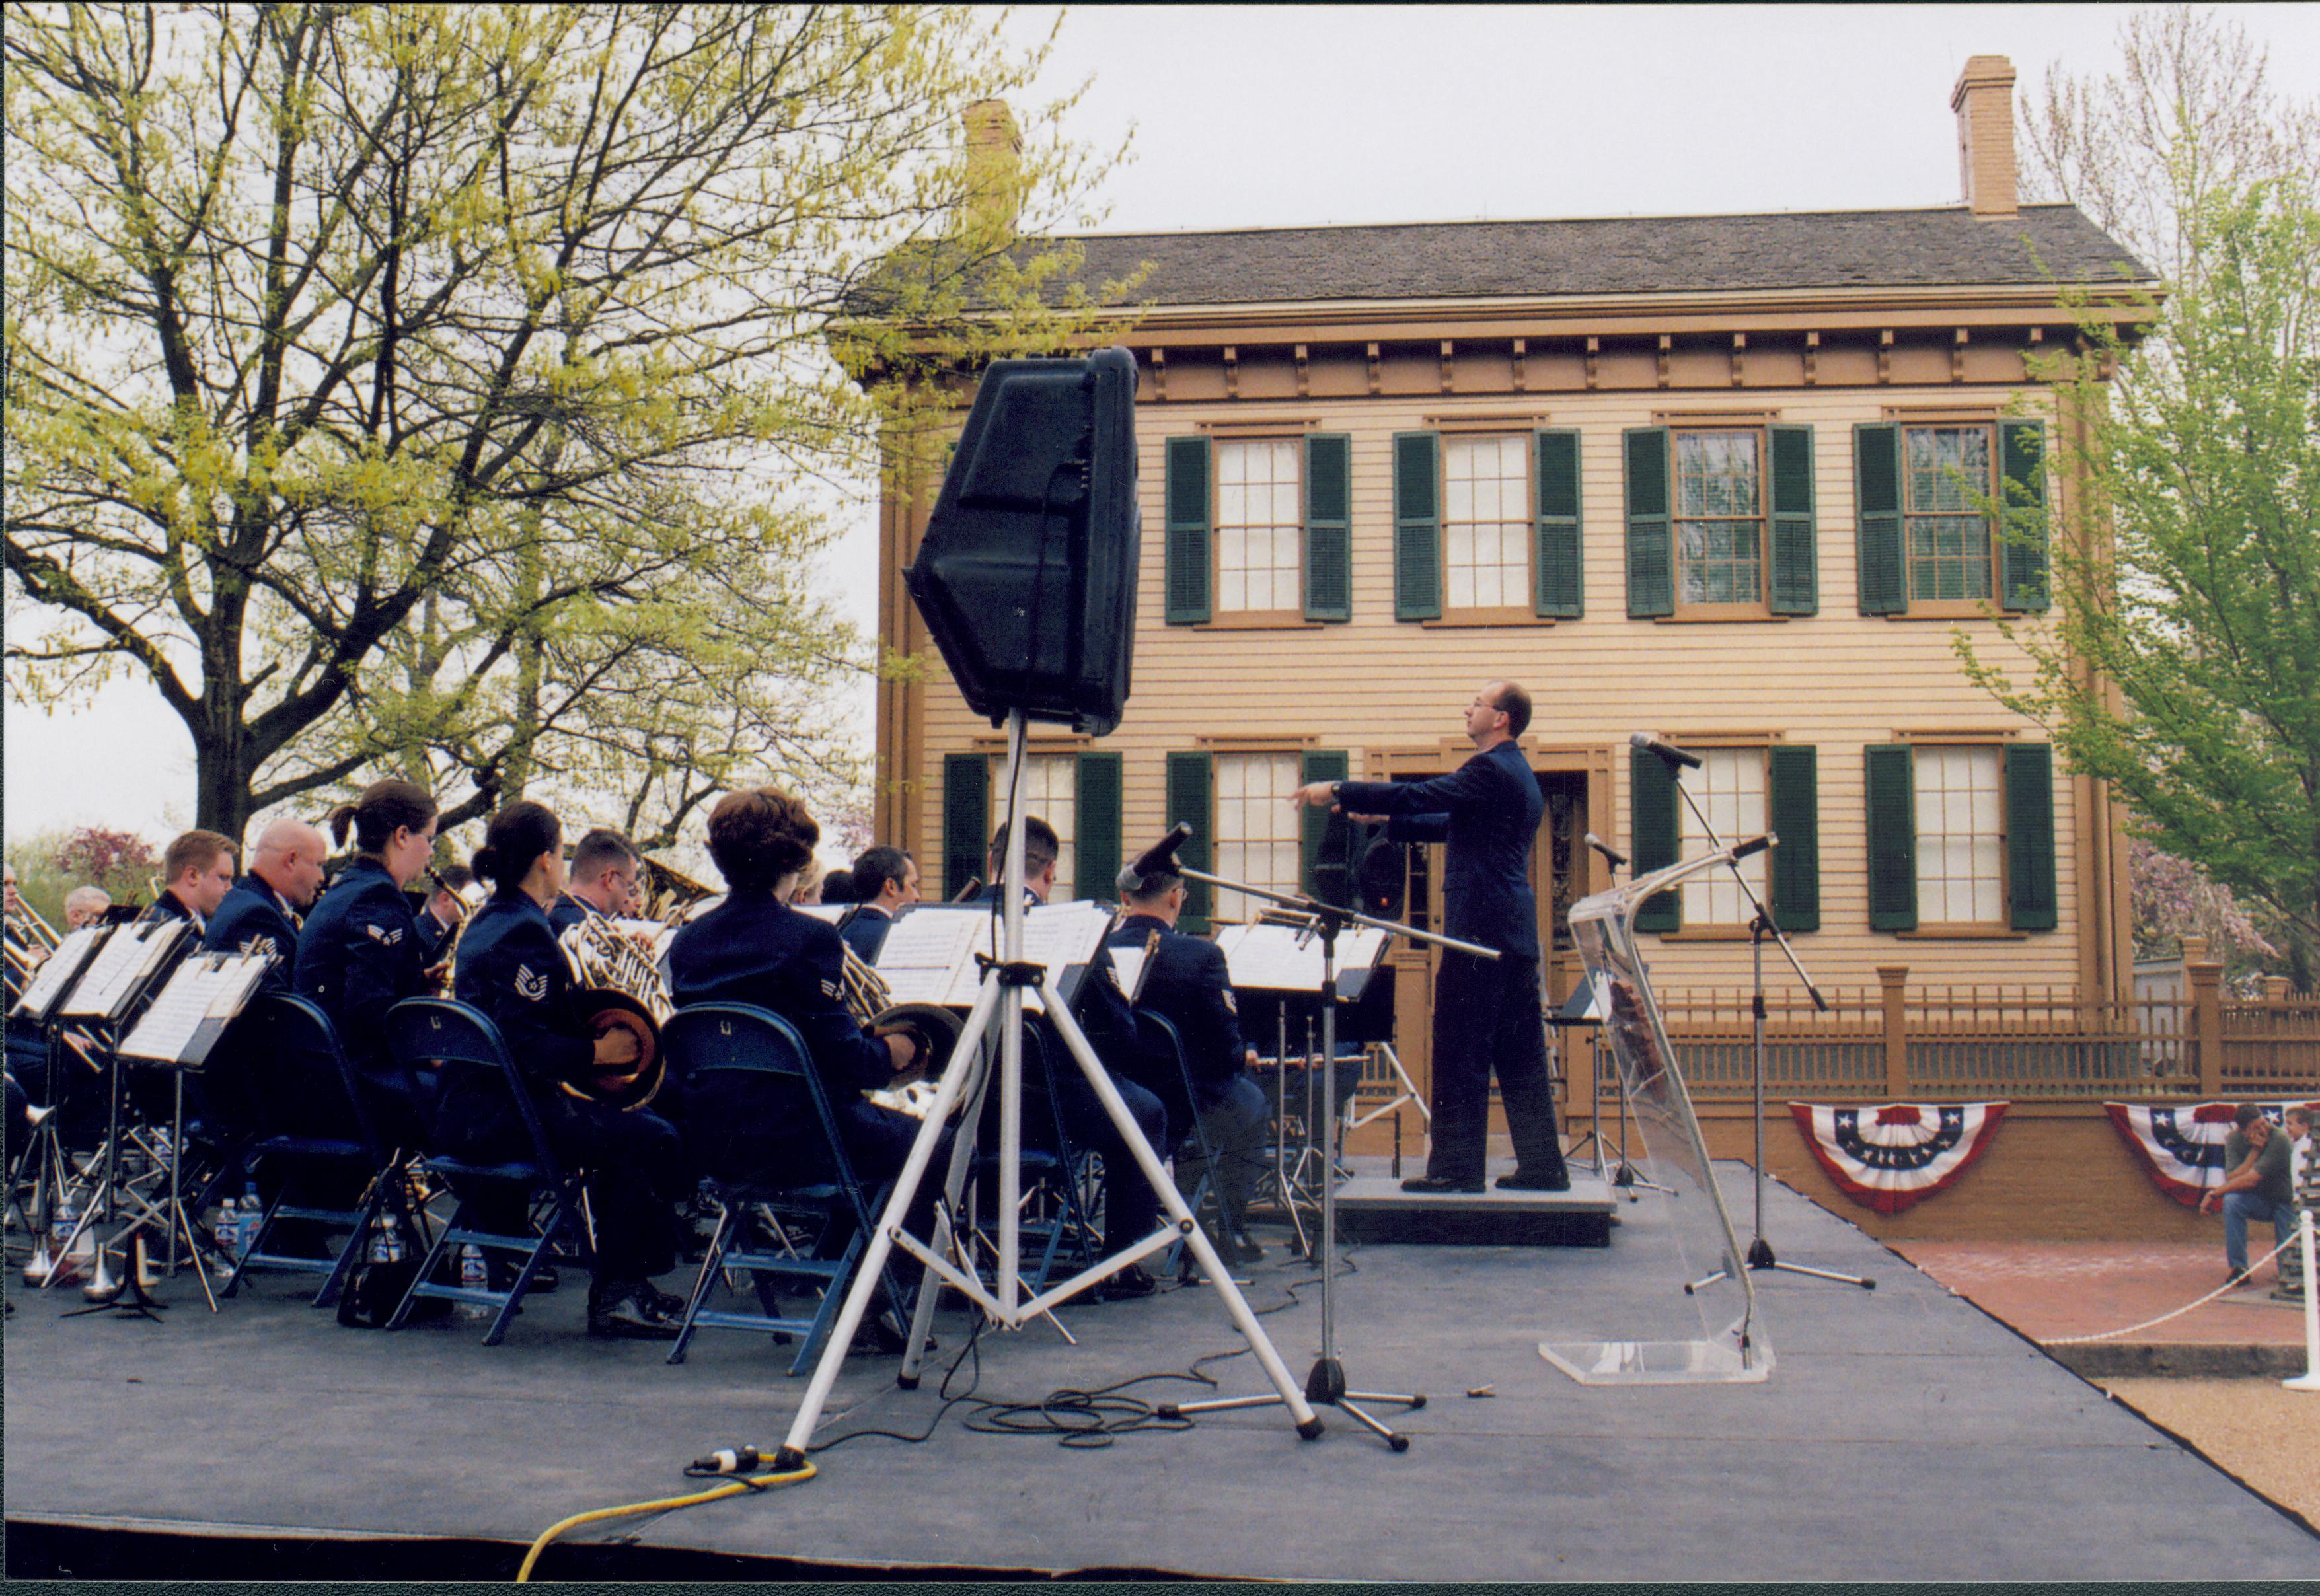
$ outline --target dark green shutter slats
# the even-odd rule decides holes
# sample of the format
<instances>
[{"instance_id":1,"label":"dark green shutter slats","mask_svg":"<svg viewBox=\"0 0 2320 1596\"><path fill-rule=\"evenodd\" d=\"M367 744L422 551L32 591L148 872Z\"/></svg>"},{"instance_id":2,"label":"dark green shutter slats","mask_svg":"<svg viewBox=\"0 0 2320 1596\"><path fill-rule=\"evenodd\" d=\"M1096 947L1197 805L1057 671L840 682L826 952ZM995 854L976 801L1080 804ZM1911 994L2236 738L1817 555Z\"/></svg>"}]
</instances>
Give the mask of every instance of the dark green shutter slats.
<instances>
[{"instance_id":1,"label":"dark green shutter slats","mask_svg":"<svg viewBox=\"0 0 2320 1596\"><path fill-rule=\"evenodd\" d=\"M1817 536L1814 432L1810 426L1774 425L1767 428L1771 469L1769 474L1770 609L1777 615L1810 616L1817 611Z\"/></svg>"},{"instance_id":2,"label":"dark green shutter slats","mask_svg":"<svg viewBox=\"0 0 2320 1596\"><path fill-rule=\"evenodd\" d=\"M1868 855L1869 924L1873 931L1910 931L1917 927L1915 847L1914 758L1908 744L1880 744L1865 748L1865 803Z\"/></svg>"},{"instance_id":3,"label":"dark green shutter slats","mask_svg":"<svg viewBox=\"0 0 2320 1596\"><path fill-rule=\"evenodd\" d=\"M1632 879L1677 861L1679 846L1677 778L1672 768L1657 754L1638 749L1630 752ZM1681 927L1681 894L1672 891L1654 896L1640 906L1634 920L1635 929L1647 932L1673 932Z\"/></svg>"},{"instance_id":4,"label":"dark green shutter slats","mask_svg":"<svg viewBox=\"0 0 2320 1596\"><path fill-rule=\"evenodd\" d=\"M1908 591L1903 534L1900 428L1896 423L1858 424L1853 429L1857 545L1857 579L1860 613L1872 615L1901 614L1908 609Z\"/></svg>"},{"instance_id":5,"label":"dark green shutter slats","mask_svg":"<svg viewBox=\"0 0 2320 1596\"><path fill-rule=\"evenodd\" d=\"M1121 755L1114 752L1083 752L1078 755L1076 774L1074 897L1106 902L1116 900L1116 879L1122 865L1121 817L1122 780Z\"/></svg>"},{"instance_id":6,"label":"dark green shutter slats","mask_svg":"<svg viewBox=\"0 0 2320 1596\"><path fill-rule=\"evenodd\" d=\"M1537 500L1535 613L1545 618L1576 618L1583 614L1583 571L1579 434L1575 429L1543 430L1536 435Z\"/></svg>"},{"instance_id":7,"label":"dark green shutter slats","mask_svg":"<svg viewBox=\"0 0 2320 1596\"><path fill-rule=\"evenodd\" d=\"M2001 601L2007 609L2029 611L2045 610L2049 605L2044 428L2041 421L2000 421L2001 499L2007 510L2000 538Z\"/></svg>"},{"instance_id":8,"label":"dark green shutter slats","mask_svg":"<svg viewBox=\"0 0 2320 1596\"><path fill-rule=\"evenodd\" d=\"M1627 429L1623 435L1625 468L1626 553L1628 615L1639 618L1672 615L1674 580L1671 516L1671 457L1669 428L1660 427Z\"/></svg>"},{"instance_id":9,"label":"dark green shutter slats","mask_svg":"<svg viewBox=\"0 0 2320 1596\"><path fill-rule=\"evenodd\" d=\"M1770 855L1771 908L1775 920L1785 932L1815 932L1820 928L1817 811L1817 749L1810 745L1774 744L1766 750L1769 827L1780 839Z\"/></svg>"},{"instance_id":10,"label":"dark green shutter slats","mask_svg":"<svg viewBox=\"0 0 2320 1596\"><path fill-rule=\"evenodd\" d=\"M1351 588L1350 515L1350 437L1346 435L1316 434L1305 439L1304 618L1310 620L1344 621L1350 618Z\"/></svg>"},{"instance_id":11,"label":"dark green shutter slats","mask_svg":"<svg viewBox=\"0 0 2320 1596\"><path fill-rule=\"evenodd\" d=\"M1424 432L1396 434L1393 442L1395 618L1405 621L1438 618L1442 613L1443 580L1439 502L1439 452L1436 434Z\"/></svg>"},{"instance_id":12,"label":"dark green shutter slats","mask_svg":"<svg viewBox=\"0 0 2320 1596\"><path fill-rule=\"evenodd\" d=\"M1170 828L1182 822L1192 826L1192 836L1177 851L1180 861L1205 872L1211 868L1211 755L1205 752L1172 752L1165 756L1166 817ZM1178 928L1192 933L1207 931L1210 908L1210 890L1205 882L1187 882L1187 901Z\"/></svg>"},{"instance_id":13,"label":"dark green shutter slats","mask_svg":"<svg viewBox=\"0 0 2320 1596\"><path fill-rule=\"evenodd\" d=\"M1201 437L1174 437L1166 439L1165 500L1165 620L1169 624L1200 624L1210 619L1210 440Z\"/></svg>"},{"instance_id":14,"label":"dark green shutter slats","mask_svg":"<svg viewBox=\"0 0 2320 1596\"><path fill-rule=\"evenodd\" d=\"M1309 895L1316 893L1315 870L1328 827L1329 809L1308 807L1301 810L1301 889ZM1348 753L1341 750L1309 750L1302 754L1300 780L1305 783L1345 780L1349 775Z\"/></svg>"},{"instance_id":15,"label":"dark green shutter slats","mask_svg":"<svg viewBox=\"0 0 2320 1596\"><path fill-rule=\"evenodd\" d=\"M2058 907L2054 837L2053 779L2051 746L2041 744L2007 744L2005 753L2009 903L2009 924L2014 930L2051 931L2057 925Z\"/></svg>"},{"instance_id":16,"label":"dark green shutter slats","mask_svg":"<svg viewBox=\"0 0 2320 1596\"><path fill-rule=\"evenodd\" d=\"M944 866L943 887L945 897L955 897L970 880L982 878L989 843L989 762L983 754L950 754L944 757Z\"/></svg>"}]
</instances>

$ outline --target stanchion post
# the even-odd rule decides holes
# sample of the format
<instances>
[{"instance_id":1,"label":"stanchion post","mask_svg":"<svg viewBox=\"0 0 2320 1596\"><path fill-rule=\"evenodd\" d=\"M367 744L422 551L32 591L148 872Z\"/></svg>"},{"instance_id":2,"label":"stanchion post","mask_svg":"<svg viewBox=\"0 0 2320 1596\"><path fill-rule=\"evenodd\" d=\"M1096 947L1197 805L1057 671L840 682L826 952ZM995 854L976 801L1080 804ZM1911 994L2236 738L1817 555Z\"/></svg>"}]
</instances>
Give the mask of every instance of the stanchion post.
<instances>
[{"instance_id":1,"label":"stanchion post","mask_svg":"<svg viewBox=\"0 0 2320 1596\"><path fill-rule=\"evenodd\" d=\"M2307 1208L2299 1212L2298 1241L2304 1280L2303 1313L2306 1369L2303 1375L2282 1381L2288 1390L2320 1391L2320 1275L2315 1275L2315 1213Z\"/></svg>"}]
</instances>

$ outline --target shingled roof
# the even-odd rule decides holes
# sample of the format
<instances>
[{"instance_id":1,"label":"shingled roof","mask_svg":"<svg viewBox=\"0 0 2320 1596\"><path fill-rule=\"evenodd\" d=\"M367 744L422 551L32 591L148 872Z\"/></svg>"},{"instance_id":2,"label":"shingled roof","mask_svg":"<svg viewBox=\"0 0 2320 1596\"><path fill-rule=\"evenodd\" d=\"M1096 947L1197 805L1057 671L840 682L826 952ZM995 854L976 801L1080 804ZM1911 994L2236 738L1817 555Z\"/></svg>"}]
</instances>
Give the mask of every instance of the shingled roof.
<instances>
[{"instance_id":1,"label":"shingled roof","mask_svg":"<svg viewBox=\"0 0 2320 1596\"><path fill-rule=\"evenodd\" d=\"M1962 206L1920 210L1344 226L1079 236L1085 260L1077 276L1092 286L1152 264L1133 298L1154 306L1293 302L1613 295L1832 287L1958 287L2071 282L2152 281L2151 272L2071 204L2037 204L2007 218L1976 217Z\"/></svg>"}]
</instances>

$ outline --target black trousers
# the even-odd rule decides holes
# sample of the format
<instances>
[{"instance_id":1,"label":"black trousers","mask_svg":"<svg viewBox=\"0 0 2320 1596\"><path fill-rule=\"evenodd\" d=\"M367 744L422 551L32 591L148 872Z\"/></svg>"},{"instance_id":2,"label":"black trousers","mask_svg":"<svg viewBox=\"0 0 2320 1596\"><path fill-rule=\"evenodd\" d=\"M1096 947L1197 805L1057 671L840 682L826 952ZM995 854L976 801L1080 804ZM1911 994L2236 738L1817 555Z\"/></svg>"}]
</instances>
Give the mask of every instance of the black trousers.
<instances>
[{"instance_id":1,"label":"black trousers","mask_svg":"<svg viewBox=\"0 0 2320 1596\"><path fill-rule=\"evenodd\" d=\"M1537 960L1511 956L1491 960L1445 950L1437 978L1432 1026L1431 1151L1427 1173L1433 1177L1477 1182L1485 1171L1490 1081L1495 1072L1519 1168L1526 1174L1551 1176L1564 1169L1547 1071Z\"/></svg>"},{"instance_id":2,"label":"black trousers","mask_svg":"<svg viewBox=\"0 0 2320 1596\"><path fill-rule=\"evenodd\" d=\"M597 1276L621 1280L648 1279L675 1267L675 1207L693 1188L690 1164L675 1127L648 1109L622 1112L598 1102L543 1090L532 1097L549 1146L561 1164L582 1170L595 1234ZM520 1190L499 1182L454 1182L454 1190L473 1200L478 1224L503 1234L522 1234L524 1204ZM530 1156L520 1124L496 1123L467 1130L448 1139L452 1155L477 1162Z\"/></svg>"}]
</instances>

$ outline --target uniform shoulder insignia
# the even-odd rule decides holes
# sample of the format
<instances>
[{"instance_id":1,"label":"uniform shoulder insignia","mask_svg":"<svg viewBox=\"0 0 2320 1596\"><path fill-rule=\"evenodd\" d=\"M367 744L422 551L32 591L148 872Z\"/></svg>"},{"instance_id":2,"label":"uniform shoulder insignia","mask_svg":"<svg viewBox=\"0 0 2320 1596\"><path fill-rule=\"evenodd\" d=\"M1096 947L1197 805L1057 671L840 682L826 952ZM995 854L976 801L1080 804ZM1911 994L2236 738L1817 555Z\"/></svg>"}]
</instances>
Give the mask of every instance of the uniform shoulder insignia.
<instances>
[{"instance_id":1,"label":"uniform shoulder insignia","mask_svg":"<svg viewBox=\"0 0 2320 1596\"><path fill-rule=\"evenodd\" d=\"M385 945L392 946L400 942L405 932L400 927L390 929L371 922L365 928L368 935Z\"/></svg>"},{"instance_id":2,"label":"uniform shoulder insignia","mask_svg":"<svg viewBox=\"0 0 2320 1596\"><path fill-rule=\"evenodd\" d=\"M838 983L824 979L819 983L823 995L834 1001L844 1001L843 987Z\"/></svg>"},{"instance_id":3,"label":"uniform shoulder insignia","mask_svg":"<svg viewBox=\"0 0 2320 1596\"><path fill-rule=\"evenodd\" d=\"M1228 987L1222 989L1220 994L1222 1001L1228 1011L1237 1016L1237 1011L1236 996L1234 991Z\"/></svg>"},{"instance_id":4,"label":"uniform shoulder insignia","mask_svg":"<svg viewBox=\"0 0 2320 1596\"><path fill-rule=\"evenodd\" d=\"M520 965L514 977L514 988L518 996L527 1001L535 1003L542 1001L548 996L548 978L545 972L536 974L526 965Z\"/></svg>"},{"instance_id":5,"label":"uniform shoulder insignia","mask_svg":"<svg viewBox=\"0 0 2320 1596\"><path fill-rule=\"evenodd\" d=\"M263 954L270 957L278 954L278 950L275 939L268 935L258 934L245 940L240 944L239 951L241 956L247 957Z\"/></svg>"}]
</instances>

